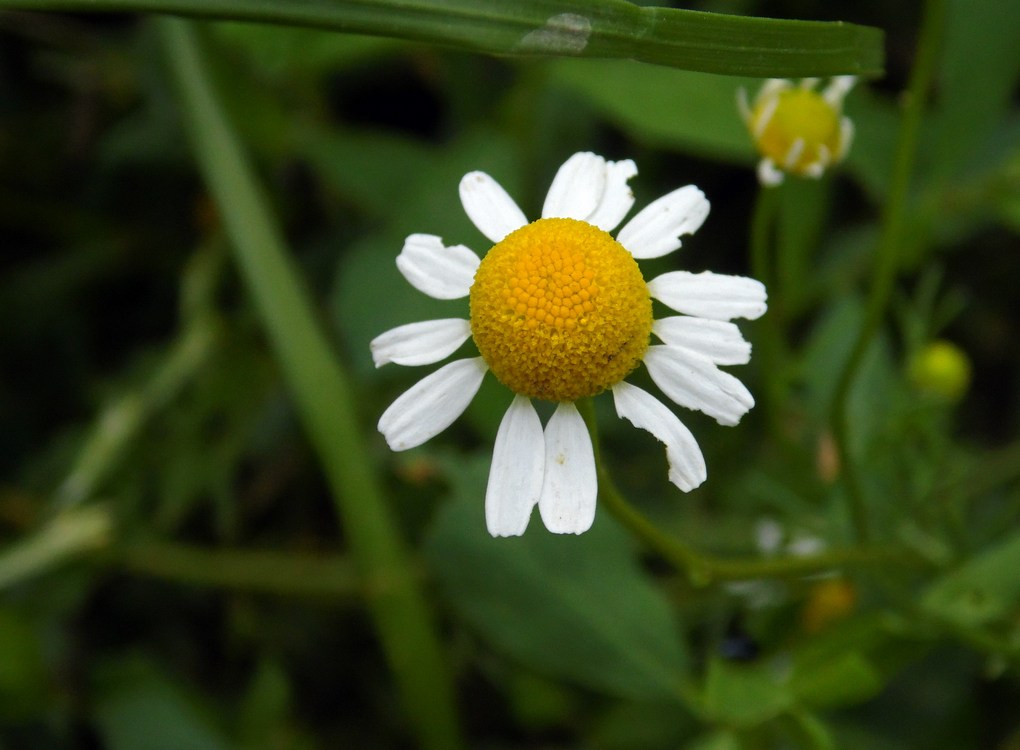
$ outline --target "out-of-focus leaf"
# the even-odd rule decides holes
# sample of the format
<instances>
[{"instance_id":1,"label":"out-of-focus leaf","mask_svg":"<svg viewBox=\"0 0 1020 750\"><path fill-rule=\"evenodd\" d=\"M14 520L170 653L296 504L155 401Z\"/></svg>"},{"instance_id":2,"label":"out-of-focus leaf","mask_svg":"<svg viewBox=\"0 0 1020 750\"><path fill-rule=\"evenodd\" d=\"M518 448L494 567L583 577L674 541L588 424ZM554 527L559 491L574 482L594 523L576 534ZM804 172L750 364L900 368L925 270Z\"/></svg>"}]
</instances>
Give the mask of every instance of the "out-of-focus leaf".
<instances>
[{"instance_id":1,"label":"out-of-focus leaf","mask_svg":"<svg viewBox=\"0 0 1020 750\"><path fill-rule=\"evenodd\" d=\"M585 97L605 118L633 136L653 146L680 149L704 156L751 165L755 158L755 152L736 105L736 91L742 85L752 97L760 84L758 80L716 76L671 69L650 67L631 61L584 61L564 60L553 65L550 72L551 83Z\"/></svg>"},{"instance_id":2,"label":"out-of-focus leaf","mask_svg":"<svg viewBox=\"0 0 1020 750\"><path fill-rule=\"evenodd\" d=\"M922 603L926 610L954 624L964 627L976 627L999 621L1020 611L1020 534L1014 534L1001 543L984 551L934 583L923 596Z\"/></svg>"},{"instance_id":3,"label":"out-of-focus leaf","mask_svg":"<svg viewBox=\"0 0 1020 750\"><path fill-rule=\"evenodd\" d=\"M678 747L685 737L689 737L697 727L695 718L674 704L615 702L596 723L592 729L591 745L602 750L658 750L665 748Z\"/></svg>"},{"instance_id":4,"label":"out-of-focus leaf","mask_svg":"<svg viewBox=\"0 0 1020 750\"><path fill-rule=\"evenodd\" d=\"M356 369L365 374L374 371L368 345L374 337L395 326L427 319L468 316L466 300L437 301L412 288L395 266L405 237L412 233L438 234L447 245L465 244L482 256L490 245L465 215L457 191L461 179L469 170L483 170L493 176L528 213L529 205L520 197L521 173L516 150L503 138L487 131L471 135L442 154L369 136L354 141L363 146L367 156L357 157L346 144L322 135L309 150L332 183L346 190L356 190L358 182L365 182L375 209L385 213L386 227L351 246L342 256L331 302L338 328L342 331ZM381 173L372 167L372 154L381 158L400 156L401 160ZM353 157L350 165L332 158L341 153ZM408 369L388 366L388 373L407 375Z\"/></svg>"},{"instance_id":5,"label":"out-of-focus leaf","mask_svg":"<svg viewBox=\"0 0 1020 750\"><path fill-rule=\"evenodd\" d=\"M47 691L48 678L40 634L26 616L12 608L0 607L0 720L16 720L28 713L43 707Z\"/></svg>"},{"instance_id":6,"label":"out-of-focus leaf","mask_svg":"<svg viewBox=\"0 0 1020 750\"><path fill-rule=\"evenodd\" d=\"M997 127L1010 104L1020 75L1020 46L1017 42L1017 31L1020 27L1020 3L997 0L947 0L947 24L939 96L939 107L933 117L932 125L937 135L932 153L938 157L933 166L938 176L947 177L958 171Z\"/></svg>"},{"instance_id":7,"label":"out-of-focus leaf","mask_svg":"<svg viewBox=\"0 0 1020 750\"><path fill-rule=\"evenodd\" d=\"M441 165L441 157L436 151L405 137L378 132L324 130L296 123L293 149L316 167L319 175L345 198L375 217L387 219L402 218L408 211L408 204L418 199L413 187L425 180L428 175L434 175ZM459 206L456 181L447 184L445 193L452 207Z\"/></svg>"},{"instance_id":8,"label":"out-of-focus leaf","mask_svg":"<svg viewBox=\"0 0 1020 750\"><path fill-rule=\"evenodd\" d=\"M786 315L796 315L805 305L812 295L811 289L814 285L812 270L820 253L823 228L828 217L831 203L832 180L790 180L786 181L780 188L776 269ZM777 294L770 292L770 297L777 298Z\"/></svg>"},{"instance_id":9,"label":"out-of-focus leaf","mask_svg":"<svg viewBox=\"0 0 1020 750\"><path fill-rule=\"evenodd\" d=\"M790 690L803 704L818 707L843 706L861 702L879 693L884 685L883 676L861 652L850 651L835 656L827 661L797 664L790 677Z\"/></svg>"},{"instance_id":10,"label":"out-of-focus leaf","mask_svg":"<svg viewBox=\"0 0 1020 750\"><path fill-rule=\"evenodd\" d=\"M769 661L752 664L737 664L716 658L709 663L705 684L703 700L706 713L714 719L729 725L741 727L752 727L782 714L793 705L793 697L788 688L783 671Z\"/></svg>"},{"instance_id":11,"label":"out-of-focus leaf","mask_svg":"<svg viewBox=\"0 0 1020 750\"><path fill-rule=\"evenodd\" d=\"M248 23L220 23L212 25L212 33L226 44L244 52L250 60L269 76L278 77L304 73L335 72L383 56L402 47L400 42L385 38L329 33L312 29Z\"/></svg>"},{"instance_id":12,"label":"out-of-focus leaf","mask_svg":"<svg viewBox=\"0 0 1020 750\"><path fill-rule=\"evenodd\" d=\"M439 512L424 547L441 592L460 617L495 649L543 674L573 681L600 691L632 699L675 700L688 663L676 622L666 600L640 570L625 534L602 512L590 531L580 536L553 536L542 527L537 511L527 532L520 538L494 539L486 532L483 508L488 462L487 457L449 463L454 498Z\"/></svg>"},{"instance_id":13,"label":"out-of-focus leaf","mask_svg":"<svg viewBox=\"0 0 1020 750\"><path fill-rule=\"evenodd\" d=\"M861 83L848 95L845 105L845 113L854 124L855 132L854 139L846 159L845 167L865 189L876 205L881 204L888 190L888 185L894 156L899 125L899 112L893 101L869 90Z\"/></svg>"},{"instance_id":14,"label":"out-of-focus leaf","mask_svg":"<svg viewBox=\"0 0 1020 750\"><path fill-rule=\"evenodd\" d=\"M239 0L0 0L0 8L168 13L199 18L256 21L394 37L461 47L478 52L532 57L554 55L633 58L640 61L723 74L767 76L797 76L847 74L879 75L884 64L883 35L879 29L851 24L757 18L659 7L640 7L624 0L519 0L513 3L496 0L380 0L370 3L342 0L326 3L315 0L264 0L256 4Z\"/></svg>"},{"instance_id":15,"label":"out-of-focus leaf","mask_svg":"<svg viewBox=\"0 0 1020 750\"><path fill-rule=\"evenodd\" d=\"M691 743L684 746L685 750L741 750L742 745L736 733L730 730L722 730L700 738Z\"/></svg>"},{"instance_id":16,"label":"out-of-focus leaf","mask_svg":"<svg viewBox=\"0 0 1020 750\"><path fill-rule=\"evenodd\" d=\"M158 673L156 668L147 662L138 660L114 667L98 700L95 710L98 732L104 747L113 750L227 750L233 746L179 689Z\"/></svg>"}]
</instances>

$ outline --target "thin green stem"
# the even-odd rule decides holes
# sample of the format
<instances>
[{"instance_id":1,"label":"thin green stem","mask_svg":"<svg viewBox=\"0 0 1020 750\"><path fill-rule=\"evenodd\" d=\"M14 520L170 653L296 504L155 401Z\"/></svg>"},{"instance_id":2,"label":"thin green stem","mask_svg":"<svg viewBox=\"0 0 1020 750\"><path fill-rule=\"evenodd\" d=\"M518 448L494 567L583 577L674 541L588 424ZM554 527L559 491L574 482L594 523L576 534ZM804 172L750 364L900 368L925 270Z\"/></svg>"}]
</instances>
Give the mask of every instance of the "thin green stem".
<instances>
[{"instance_id":1,"label":"thin green stem","mask_svg":"<svg viewBox=\"0 0 1020 750\"><path fill-rule=\"evenodd\" d=\"M181 98L180 108L199 166L222 215L235 260L263 322L302 423L329 482L345 536L369 594L368 603L382 645L422 747L437 750L461 747L451 678L418 577L386 503L356 419L356 395L319 322L297 269L291 260L275 217L213 86L194 23L173 19L160 19L158 29Z\"/></svg>"},{"instance_id":2,"label":"thin green stem","mask_svg":"<svg viewBox=\"0 0 1020 750\"><path fill-rule=\"evenodd\" d=\"M613 481L608 469L602 459L592 399L584 399L576 404L587 425L592 439L598 475L600 506L610 511L618 521L647 547L687 575L692 584L702 586L737 580L799 577L847 566L866 566L898 564L919 565L919 559L893 548L861 547L829 550L815 555L749 559L728 559L703 554L663 532L626 500Z\"/></svg>"},{"instance_id":3,"label":"thin green stem","mask_svg":"<svg viewBox=\"0 0 1020 750\"><path fill-rule=\"evenodd\" d=\"M286 596L307 596L361 600L365 594L364 583L350 559L344 556L311 555L288 552L261 550L213 549L155 541L144 541L122 545L112 551L111 562L132 574L150 576L180 583Z\"/></svg>"},{"instance_id":4,"label":"thin green stem","mask_svg":"<svg viewBox=\"0 0 1020 750\"><path fill-rule=\"evenodd\" d=\"M171 401L211 357L220 332L218 321L212 311L211 300L220 273L220 240L198 250L183 274L181 285L183 329L155 371L153 377L140 387L123 394L103 409L96 419L68 475L55 491L55 505L59 508L72 507L88 499L113 470L155 412Z\"/></svg>"},{"instance_id":5,"label":"thin green stem","mask_svg":"<svg viewBox=\"0 0 1020 750\"><path fill-rule=\"evenodd\" d=\"M833 396L831 423L842 466L842 474L854 528L859 541L866 541L870 535L865 496L855 459L850 446L849 403L850 392L869 348L884 319L893 290L899 264L911 177L917 153L918 137L927 96L933 76L945 20L945 0L926 0L920 36L918 52L910 78L898 138L889 192L886 202L881 232L877 247L871 288L864 320L848 359L838 379Z\"/></svg>"},{"instance_id":6,"label":"thin green stem","mask_svg":"<svg viewBox=\"0 0 1020 750\"><path fill-rule=\"evenodd\" d=\"M764 386L764 410L773 435L782 435L780 409L785 399L786 379L786 367L784 354L781 294L770 250L775 246L776 222L779 205L778 188L760 187L756 198L751 227L750 242L752 274L767 287L769 295L769 311L760 324L761 335L757 355L760 359L760 369Z\"/></svg>"},{"instance_id":7,"label":"thin green stem","mask_svg":"<svg viewBox=\"0 0 1020 750\"><path fill-rule=\"evenodd\" d=\"M109 509L103 506L94 505L64 510L54 517L31 536L20 540L0 551L0 590L42 573L71 558L102 548L108 544L113 531L113 523Z\"/></svg>"}]
</instances>

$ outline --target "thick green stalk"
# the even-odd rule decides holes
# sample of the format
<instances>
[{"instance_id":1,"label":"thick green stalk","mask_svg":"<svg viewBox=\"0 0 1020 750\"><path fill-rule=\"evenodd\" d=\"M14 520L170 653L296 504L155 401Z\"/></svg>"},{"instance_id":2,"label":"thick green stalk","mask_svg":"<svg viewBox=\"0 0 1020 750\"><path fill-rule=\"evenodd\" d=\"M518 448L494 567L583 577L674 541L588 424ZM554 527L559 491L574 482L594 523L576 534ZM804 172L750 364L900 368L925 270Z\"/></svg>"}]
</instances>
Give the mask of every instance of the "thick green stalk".
<instances>
[{"instance_id":1,"label":"thick green stalk","mask_svg":"<svg viewBox=\"0 0 1020 750\"><path fill-rule=\"evenodd\" d=\"M871 288L864 320L850 355L835 387L832 408L832 427L841 462L842 472L854 528L859 541L866 541L870 534L865 497L855 460L850 447L850 431L848 421L850 392L868 349L884 319L893 290L899 264L911 177L917 153L918 138L927 96L933 77L945 21L946 0L926 0L917 56L910 77L898 138L889 192L886 200L880 237L877 245Z\"/></svg>"},{"instance_id":2,"label":"thick green stalk","mask_svg":"<svg viewBox=\"0 0 1020 750\"><path fill-rule=\"evenodd\" d=\"M423 593L366 452L356 419L355 394L316 317L308 295L289 256L271 208L213 89L194 24L177 19L162 19L158 27L180 93L181 111L204 177L218 205L242 276L261 316L301 420L326 474L350 549L364 579L377 632L423 747L442 750L461 746L450 677Z\"/></svg>"},{"instance_id":3,"label":"thick green stalk","mask_svg":"<svg viewBox=\"0 0 1020 750\"><path fill-rule=\"evenodd\" d=\"M856 24L756 18L669 8L645 7L618 0L0 0L0 9L153 12L212 19L255 21L392 37L455 46L482 53L519 56L565 56L625 58L711 73L771 77L795 77L846 74L880 76L884 62L883 36L881 30Z\"/></svg>"}]
</instances>

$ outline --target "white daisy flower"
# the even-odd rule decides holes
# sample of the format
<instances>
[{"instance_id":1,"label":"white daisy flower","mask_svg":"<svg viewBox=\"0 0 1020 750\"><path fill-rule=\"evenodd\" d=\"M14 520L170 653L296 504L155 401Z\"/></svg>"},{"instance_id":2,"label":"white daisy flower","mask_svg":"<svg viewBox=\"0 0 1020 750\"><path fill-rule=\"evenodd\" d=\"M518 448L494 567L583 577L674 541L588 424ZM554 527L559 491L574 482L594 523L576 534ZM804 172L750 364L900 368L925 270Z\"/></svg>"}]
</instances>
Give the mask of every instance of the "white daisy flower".
<instances>
[{"instance_id":1,"label":"white daisy flower","mask_svg":"<svg viewBox=\"0 0 1020 750\"><path fill-rule=\"evenodd\" d=\"M798 87L787 79L769 79L764 83L752 104L748 104L746 91L741 87L737 93L738 108L762 158L758 166L758 178L764 186L780 185L786 172L818 179L829 166L839 163L848 151L854 135L853 122L842 114L843 100L857 80L854 76L837 76L820 93L814 89L819 80L814 78L803 79Z\"/></svg>"},{"instance_id":2,"label":"white daisy flower","mask_svg":"<svg viewBox=\"0 0 1020 750\"><path fill-rule=\"evenodd\" d=\"M495 179L481 172L470 172L460 182L460 196L468 217L493 244L482 260L464 245L447 246L437 235L409 235L396 262L402 274L417 290L437 299L470 298L470 320L446 319L406 324L382 334L370 343L375 364L431 365L453 354L470 336L482 356L452 361L418 382L391 404L377 425L393 451L414 448L441 432L464 412L488 371L516 394L498 429L486 495L486 524L493 537L522 535L536 503L545 526L554 533L583 533L593 523L597 491L596 469L591 438L574 402L611 389L618 414L665 443L671 482L687 492L707 479L704 458L692 434L658 398L625 380L643 361L653 381L673 402L708 414L724 425L735 425L755 402L741 382L717 366L748 363L751 347L730 319L759 317L766 311L766 292L761 282L742 277L671 270L646 283L635 260L664 256L681 247L680 236L696 232L709 213L709 203L697 187L685 186L652 202L622 227L615 239L609 234L631 209L635 199L626 182L638 172L632 160L613 162L591 153L577 153L560 166L546 198L540 219L531 223ZM544 429L531 399L558 402ZM681 314L653 320L652 297ZM662 343L650 343L652 332Z\"/></svg>"}]
</instances>

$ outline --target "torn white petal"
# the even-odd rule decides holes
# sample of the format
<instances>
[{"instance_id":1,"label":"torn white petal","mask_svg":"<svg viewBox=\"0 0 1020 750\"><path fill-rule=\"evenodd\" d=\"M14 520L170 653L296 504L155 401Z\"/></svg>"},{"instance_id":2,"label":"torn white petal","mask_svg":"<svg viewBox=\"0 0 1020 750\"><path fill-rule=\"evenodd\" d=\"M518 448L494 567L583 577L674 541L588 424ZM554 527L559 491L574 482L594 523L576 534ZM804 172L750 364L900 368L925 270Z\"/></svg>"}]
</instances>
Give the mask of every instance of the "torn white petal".
<instances>
[{"instance_id":1,"label":"torn white petal","mask_svg":"<svg viewBox=\"0 0 1020 750\"><path fill-rule=\"evenodd\" d=\"M539 500L544 478L545 448L542 426L537 413L528 398L516 395L501 422L495 443L485 499L486 522L489 533L494 537L519 536L526 530L533 508Z\"/></svg>"},{"instance_id":2,"label":"torn white petal","mask_svg":"<svg viewBox=\"0 0 1020 750\"><path fill-rule=\"evenodd\" d=\"M608 232L616 228L633 206L635 199L628 182L638 171L635 163L628 159L617 162L610 161L606 162L605 183L604 190L596 207L584 220L601 229Z\"/></svg>"},{"instance_id":3,"label":"torn white petal","mask_svg":"<svg viewBox=\"0 0 1020 750\"><path fill-rule=\"evenodd\" d=\"M376 368L391 362L399 365L412 366L431 364L442 360L458 349L471 336L470 322L464 319L443 319L417 322L400 326L385 332L374 338L369 345Z\"/></svg>"},{"instance_id":4,"label":"torn white petal","mask_svg":"<svg viewBox=\"0 0 1020 750\"><path fill-rule=\"evenodd\" d=\"M379 419L378 428L393 451L400 451L410 449L422 444L444 430L463 413L476 393L488 368L481 357L451 362L420 381L396 399Z\"/></svg>"},{"instance_id":5,"label":"torn white petal","mask_svg":"<svg viewBox=\"0 0 1020 750\"><path fill-rule=\"evenodd\" d=\"M481 233L494 243L501 241L507 234L527 224L527 219L521 210L500 184L487 174L479 171L473 171L464 176L460 182L459 191L465 212Z\"/></svg>"},{"instance_id":6,"label":"torn white petal","mask_svg":"<svg viewBox=\"0 0 1020 750\"><path fill-rule=\"evenodd\" d=\"M743 337L738 327L734 324L729 322L689 316L672 316L655 320L653 324L653 332L666 344L683 347L698 352L718 365L732 365L745 364L750 361L751 345Z\"/></svg>"},{"instance_id":7,"label":"torn white petal","mask_svg":"<svg viewBox=\"0 0 1020 750\"><path fill-rule=\"evenodd\" d=\"M717 274L708 271L696 274L684 271L674 271L665 273L651 280L647 285L651 296L678 312L718 320L729 320L735 318L757 319L767 310L765 286L757 280L745 277Z\"/></svg>"},{"instance_id":8,"label":"torn white petal","mask_svg":"<svg viewBox=\"0 0 1020 750\"><path fill-rule=\"evenodd\" d=\"M754 399L745 386L735 377L721 370L706 357L687 349L665 345L650 346L645 355L644 362L653 380L660 389L675 402L688 408L700 411L710 416L723 425L736 425L742 416L754 406Z\"/></svg>"},{"instance_id":9,"label":"torn white petal","mask_svg":"<svg viewBox=\"0 0 1020 750\"><path fill-rule=\"evenodd\" d=\"M468 295L480 260L474 252L462 245L444 246L440 237L426 234L413 234L408 236L401 251L396 260L397 267L410 284L420 291L436 299L458 299Z\"/></svg>"},{"instance_id":10,"label":"torn white petal","mask_svg":"<svg viewBox=\"0 0 1020 750\"><path fill-rule=\"evenodd\" d=\"M704 456L691 432L667 406L642 389L622 381L612 387L617 414L639 428L649 432L665 445L668 464L670 481L687 493L702 484L708 476Z\"/></svg>"},{"instance_id":11,"label":"torn white petal","mask_svg":"<svg viewBox=\"0 0 1020 750\"><path fill-rule=\"evenodd\" d=\"M617 241L631 252L635 258L644 259L660 257L674 251L681 246L681 236L695 233L702 224L710 211L710 205L701 190L691 184L659 198L643 209L622 228L617 237Z\"/></svg>"},{"instance_id":12,"label":"torn white petal","mask_svg":"<svg viewBox=\"0 0 1020 750\"><path fill-rule=\"evenodd\" d=\"M586 425L573 403L563 402L557 408L546 427L545 434L545 473L539 504L540 513L546 527L550 532L579 534L589 529L594 519L597 491L597 479L592 444Z\"/></svg>"}]
</instances>

